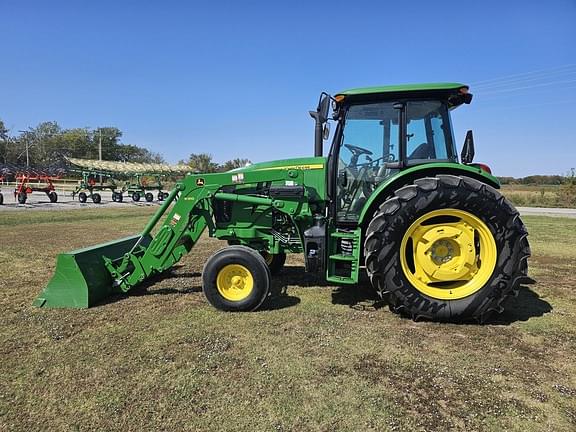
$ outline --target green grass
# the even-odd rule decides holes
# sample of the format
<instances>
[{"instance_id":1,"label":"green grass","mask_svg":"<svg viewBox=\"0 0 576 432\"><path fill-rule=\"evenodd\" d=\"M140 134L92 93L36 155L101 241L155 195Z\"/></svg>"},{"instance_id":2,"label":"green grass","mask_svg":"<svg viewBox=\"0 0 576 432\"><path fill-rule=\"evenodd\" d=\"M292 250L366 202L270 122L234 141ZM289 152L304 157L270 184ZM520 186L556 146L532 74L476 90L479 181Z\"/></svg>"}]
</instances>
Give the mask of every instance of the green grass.
<instances>
[{"instance_id":1,"label":"green grass","mask_svg":"<svg viewBox=\"0 0 576 432\"><path fill-rule=\"evenodd\" d=\"M0 430L31 431L57 430L324 431L502 431L573 431L576 427L576 248L576 220L526 216L533 252L530 271L539 283L522 291L496 323L482 326L413 322L372 306L373 292L366 287L329 287L313 276L304 273L301 256L290 256L284 273L273 282L276 290L285 289L286 295L269 300L261 312L236 314L217 312L202 298L200 272L207 257L223 244L205 237L170 275L130 295L88 310L44 310L31 308L31 302L52 275L56 253L139 232L149 217L149 209L57 212L17 212L0 221L0 266L4 272L0 282L0 355Z\"/></svg>"},{"instance_id":2,"label":"green grass","mask_svg":"<svg viewBox=\"0 0 576 432\"><path fill-rule=\"evenodd\" d=\"M89 229L91 221L96 221L102 219L103 213L101 209L84 209L82 210L50 211L40 211L38 215L36 211L27 212L23 211L13 212L3 212L0 221L0 226L27 225L41 223L62 223L66 222L79 223L84 223ZM104 213L106 220L115 221L119 219L124 220L128 220L134 218L134 212L132 209L128 211L125 209L106 209ZM158 210L158 208L150 207L142 207L137 210L136 215L148 215Z\"/></svg>"}]
</instances>

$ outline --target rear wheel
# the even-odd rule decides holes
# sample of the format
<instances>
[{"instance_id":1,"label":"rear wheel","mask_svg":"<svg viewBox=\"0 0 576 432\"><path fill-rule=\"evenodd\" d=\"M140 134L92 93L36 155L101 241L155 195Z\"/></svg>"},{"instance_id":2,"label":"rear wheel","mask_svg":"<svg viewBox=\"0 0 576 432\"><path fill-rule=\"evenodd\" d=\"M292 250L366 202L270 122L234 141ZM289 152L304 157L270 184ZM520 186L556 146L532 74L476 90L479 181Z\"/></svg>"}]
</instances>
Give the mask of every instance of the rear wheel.
<instances>
[{"instance_id":1,"label":"rear wheel","mask_svg":"<svg viewBox=\"0 0 576 432\"><path fill-rule=\"evenodd\" d=\"M154 198L152 193L148 192L146 193L145 194L145 200L148 202L152 202Z\"/></svg>"},{"instance_id":2,"label":"rear wheel","mask_svg":"<svg viewBox=\"0 0 576 432\"><path fill-rule=\"evenodd\" d=\"M138 192L134 192L132 195L132 199L134 202L138 202L140 199L140 193Z\"/></svg>"},{"instance_id":3,"label":"rear wheel","mask_svg":"<svg viewBox=\"0 0 576 432\"><path fill-rule=\"evenodd\" d=\"M0 205L3 205L4 199L3 195L4 194L0 193Z\"/></svg>"},{"instance_id":4,"label":"rear wheel","mask_svg":"<svg viewBox=\"0 0 576 432\"><path fill-rule=\"evenodd\" d=\"M282 252L278 254L272 254L266 251L261 251L260 253L264 259L269 268L272 275L275 275L281 272L286 260L286 254Z\"/></svg>"},{"instance_id":5,"label":"rear wheel","mask_svg":"<svg viewBox=\"0 0 576 432\"><path fill-rule=\"evenodd\" d=\"M208 301L217 309L228 311L251 311L257 309L265 299L270 289L270 271L263 258L259 253L245 246L230 246L215 253L206 263L203 270L203 291Z\"/></svg>"},{"instance_id":6,"label":"rear wheel","mask_svg":"<svg viewBox=\"0 0 576 432\"><path fill-rule=\"evenodd\" d=\"M57 193L55 191L51 191L48 195L49 199L51 203L56 203L58 199Z\"/></svg>"},{"instance_id":7,"label":"rear wheel","mask_svg":"<svg viewBox=\"0 0 576 432\"><path fill-rule=\"evenodd\" d=\"M396 191L394 196L383 203L368 226L365 243L366 268L373 285L382 296L387 295L391 310L416 318L455 321L484 320L493 312L501 312L503 300L517 292L526 272L526 261L530 253L526 230L516 209L497 191L484 183L465 177L438 175L437 177L420 179Z\"/></svg>"},{"instance_id":8,"label":"rear wheel","mask_svg":"<svg viewBox=\"0 0 576 432\"><path fill-rule=\"evenodd\" d=\"M79 202L84 203L86 203L87 199L87 194L84 192L80 192L78 195Z\"/></svg>"},{"instance_id":9,"label":"rear wheel","mask_svg":"<svg viewBox=\"0 0 576 432\"><path fill-rule=\"evenodd\" d=\"M164 199L164 193L160 191L159 193L158 191L157 197L158 201L163 201Z\"/></svg>"}]
</instances>

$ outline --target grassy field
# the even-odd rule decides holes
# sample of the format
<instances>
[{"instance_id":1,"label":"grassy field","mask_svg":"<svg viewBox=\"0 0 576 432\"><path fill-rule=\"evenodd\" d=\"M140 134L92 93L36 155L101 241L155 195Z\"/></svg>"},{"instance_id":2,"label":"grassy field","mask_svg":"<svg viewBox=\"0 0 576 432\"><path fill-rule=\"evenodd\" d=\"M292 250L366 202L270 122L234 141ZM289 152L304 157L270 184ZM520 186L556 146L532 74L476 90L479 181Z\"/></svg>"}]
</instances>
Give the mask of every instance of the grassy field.
<instances>
[{"instance_id":1,"label":"grassy field","mask_svg":"<svg viewBox=\"0 0 576 432\"><path fill-rule=\"evenodd\" d=\"M501 192L517 206L544 207L571 207L561 200L560 195L560 185L502 185Z\"/></svg>"},{"instance_id":2,"label":"grassy field","mask_svg":"<svg viewBox=\"0 0 576 432\"><path fill-rule=\"evenodd\" d=\"M236 314L217 312L202 298L200 272L206 257L222 244L207 238L169 275L129 295L88 310L39 310L31 307L31 302L50 278L57 253L134 233L144 226L151 209L127 210L12 213L0 217L0 328L0 431L114 431L118 430L263 431L543 431L575 431L576 420L576 219L525 217L532 245L531 274L539 283L525 288L509 305L510 311L489 325L453 325L411 321L373 307L372 291L364 287L334 288L303 272L301 256L289 257L285 272L273 283L286 293L267 302L261 312Z\"/></svg>"}]
</instances>

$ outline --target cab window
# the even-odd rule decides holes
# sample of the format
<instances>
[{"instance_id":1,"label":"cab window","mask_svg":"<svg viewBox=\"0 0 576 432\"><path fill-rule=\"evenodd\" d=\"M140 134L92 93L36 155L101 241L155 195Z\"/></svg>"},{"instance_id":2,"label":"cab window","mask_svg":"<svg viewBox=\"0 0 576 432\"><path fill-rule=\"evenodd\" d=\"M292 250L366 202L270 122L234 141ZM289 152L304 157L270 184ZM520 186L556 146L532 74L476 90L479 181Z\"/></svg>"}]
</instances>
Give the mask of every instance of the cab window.
<instances>
[{"instance_id":1,"label":"cab window","mask_svg":"<svg viewBox=\"0 0 576 432\"><path fill-rule=\"evenodd\" d=\"M407 103L407 129L406 144L407 150L406 152L408 164L420 163L432 160L453 160L455 153L452 141L452 134L446 105L439 101L411 101Z\"/></svg>"}]
</instances>

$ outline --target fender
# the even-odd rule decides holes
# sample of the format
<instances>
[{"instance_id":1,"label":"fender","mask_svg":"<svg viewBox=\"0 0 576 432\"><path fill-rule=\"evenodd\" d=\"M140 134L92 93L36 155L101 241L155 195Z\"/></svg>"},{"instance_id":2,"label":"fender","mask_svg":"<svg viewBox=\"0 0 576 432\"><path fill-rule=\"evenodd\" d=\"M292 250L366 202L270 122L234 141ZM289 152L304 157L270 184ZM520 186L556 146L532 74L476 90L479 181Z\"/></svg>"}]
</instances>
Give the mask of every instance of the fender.
<instances>
[{"instance_id":1,"label":"fender","mask_svg":"<svg viewBox=\"0 0 576 432\"><path fill-rule=\"evenodd\" d=\"M359 217L358 226L368 222L379 204L380 204L398 188L410 183L419 178L441 174L463 175L473 178L489 185L497 189L501 188L497 178L477 167L470 166L456 163L437 162L418 165L401 171L384 182L380 184L367 200Z\"/></svg>"}]
</instances>

